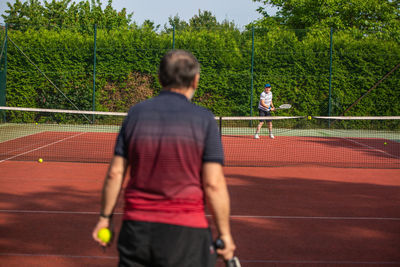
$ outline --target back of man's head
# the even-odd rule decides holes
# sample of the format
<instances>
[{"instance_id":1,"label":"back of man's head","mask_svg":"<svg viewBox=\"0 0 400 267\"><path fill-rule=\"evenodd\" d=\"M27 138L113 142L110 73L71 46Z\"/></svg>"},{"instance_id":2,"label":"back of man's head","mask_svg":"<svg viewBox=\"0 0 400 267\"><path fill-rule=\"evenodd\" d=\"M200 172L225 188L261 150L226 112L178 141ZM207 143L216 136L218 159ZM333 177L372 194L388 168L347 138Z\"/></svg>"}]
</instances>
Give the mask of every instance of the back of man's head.
<instances>
[{"instance_id":1,"label":"back of man's head","mask_svg":"<svg viewBox=\"0 0 400 267\"><path fill-rule=\"evenodd\" d=\"M190 53L186 51L182 50L172 50L165 55L161 60L159 70L159 80L161 84L164 88L186 88L190 87L195 77L200 71L200 66L196 58Z\"/></svg>"}]
</instances>

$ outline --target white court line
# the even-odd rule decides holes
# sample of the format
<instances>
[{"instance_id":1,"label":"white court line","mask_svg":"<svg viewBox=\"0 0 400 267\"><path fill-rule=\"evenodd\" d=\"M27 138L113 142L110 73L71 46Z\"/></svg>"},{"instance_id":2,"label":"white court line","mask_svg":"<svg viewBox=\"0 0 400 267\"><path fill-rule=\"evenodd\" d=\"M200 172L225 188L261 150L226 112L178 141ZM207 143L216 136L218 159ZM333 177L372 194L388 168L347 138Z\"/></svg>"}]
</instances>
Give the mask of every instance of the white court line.
<instances>
[{"instance_id":1,"label":"white court line","mask_svg":"<svg viewBox=\"0 0 400 267\"><path fill-rule=\"evenodd\" d=\"M394 261L334 261L329 261L317 260L313 261L297 260L252 260L240 259L241 263L264 263L287 264L334 264L369 265L399 265L400 262ZM16 253L0 253L0 256L28 257L48 257L71 258L76 258L99 259L103 259L116 260L119 258L116 256L102 256L80 255L56 254L50 254Z\"/></svg>"},{"instance_id":2,"label":"white court line","mask_svg":"<svg viewBox=\"0 0 400 267\"><path fill-rule=\"evenodd\" d=\"M46 214L81 214L85 215L98 214L98 212L84 212L66 211L54 211L34 210L0 210L0 213L32 213L41 214L39 213Z\"/></svg>"},{"instance_id":3,"label":"white court line","mask_svg":"<svg viewBox=\"0 0 400 267\"><path fill-rule=\"evenodd\" d=\"M0 163L13 159L17 157L22 156L24 155L47 147L64 141L70 139L74 138L81 135L85 134L85 132L84 132L71 136L67 137L63 139L50 143L40 147L27 151L23 153L18 154L14 156L1 160L0 159Z\"/></svg>"},{"instance_id":4,"label":"white court line","mask_svg":"<svg viewBox=\"0 0 400 267\"><path fill-rule=\"evenodd\" d=\"M361 146L367 147L368 148L382 153L395 158L400 159L400 157L395 155L393 155L377 148L375 147L370 146L366 144L360 143L354 140L348 139L343 137L343 139L347 140L348 141L352 142Z\"/></svg>"},{"instance_id":5,"label":"white court line","mask_svg":"<svg viewBox=\"0 0 400 267\"><path fill-rule=\"evenodd\" d=\"M399 265L400 263L400 262L394 261L385 261L381 262L377 261L328 261L319 260L321 261L315 260L316 261L294 260L246 260L240 259L241 264L242 263L264 263L285 264L324 264L324 265L328 264L343 265L341 264L368 265Z\"/></svg>"},{"instance_id":6,"label":"white court line","mask_svg":"<svg viewBox=\"0 0 400 267\"><path fill-rule=\"evenodd\" d=\"M27 213L46 214L72 214L91 215L98 215L99 213L99 212L81 211L83 212L77 211L58 211L34 210L0 210L0 213ZM119 212L121 213L114 213L114 215L122 215L123 213Z\"/></svg>"},{"instance_id":7,"label":"white court line","mask_svg":"<svg viewBox=\"0 0 400 267\"><path fill-rule=\"evenodd\" d=\"M86 256L82 255L82 256L78 255L74 255L54 254L38 254L20 253L0 253L0 256L7 256L26 257L52 257L71 258L80 258L99 259L118 259L118 257L114 256Z\"/></svg>"},{"instance_id":8,"label":"white court line","mask_svg":"<svg viewBox=\"0 0 400 267\"><path fill-rule=\"evenodd\" d=\"M236 215L232 215L231 218L250 218L271 219L309 219L314 220L312 219L319 220L383 220L400 221L400 218L384 217L350 217L320 216L258 216Z\"/></svg>"},{"instance_id":9,"label":"white court line","mask_svg":"<svg viewBox=\"0 0 400 267\"><path fill-rule=\"evenodd\" d=\"M400 157L395 155L393 155L382 150L375 147L370 146L366 144L361 143L351 139L349 139L345 137L337 137L343 139L356 144L366 148L374 150L387 155L391 157L393 157L399 159L400 159Z\"/></svg>"},{"instance_id":10,"label":"white court line","mask_svg":"<svg viewBox=\"0 0 400 267\"><path fill-rule=\"evenodd\" d=\"M301 219L332 220L383 220L396 221L400 221L400 218L386 217L339 217L331 216L333 217L327 216L262 216L240 215L233 215L229 216L233 219L238 218L248 218L271 219ZM84 211L62 211L30 210L0 210L0 213L33 213L40 214L38 213L45 214L71 214L92 215L98 215L98 212ZM114 215L123 215L122 211L117 213L114 213ZM211 215L206 215L207 217L211 217Z\"/></svg>"},{"instance_id":11,"label":"white court line","mask_svg":"<svg viewBox=\"0 0 400 267\"><path fill-rule=\"evenodd\" d=\"M43 143L43 141L41 142L38 141L38 142L28 144L23 146L17 147L16 147L12 150L6 152L9 154L26 149L33 147L38 144ZM20 139L27 138L32 137L30 136L35 136L39 134L42 134L47 131L39 131L34 133L25 135L18 137L17 137L13 139L6 140L0 143L2 144L13 141L16 141Z\"/></svg>"},{"instance_id":12,"label":"white court line","mask_svg":"<svg viewBox=\"0 0 400 267\"><path fill-rule=\"evenodd\" d=\"M28 149L35 146L35 145L39 143L44 143L42 142L37 142L35 143L31 143L24 146L16 147L12 150L6 152L9 154L19 151L23 150ZM27 137L36 135L41 133L43 132L38 132L38 133L27 135L13 139L12 139L1 143L4 143L17 140L22 138L26 138Z\"/></svg>"}]
</instances>

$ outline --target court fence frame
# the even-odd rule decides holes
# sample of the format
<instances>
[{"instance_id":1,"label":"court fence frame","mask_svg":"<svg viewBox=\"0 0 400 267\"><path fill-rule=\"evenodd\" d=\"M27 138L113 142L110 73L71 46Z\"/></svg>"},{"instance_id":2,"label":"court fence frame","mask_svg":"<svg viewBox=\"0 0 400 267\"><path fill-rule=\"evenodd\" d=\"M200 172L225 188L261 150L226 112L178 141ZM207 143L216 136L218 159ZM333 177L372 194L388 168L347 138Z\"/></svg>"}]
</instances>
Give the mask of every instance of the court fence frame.
<instances>
[{"instance_id":1,"label":"court fence frame","mask_svg":"<svg viewBox=\"0 0 400 267\"><path fill-rule=\"evenodd\" d=\"M243 107L248 105L248 111L246 112L241 108L243 115L248 115L253 116L254 110L257 110L258 100L258 95L262 90L264 82L272 81L274 91L279 98L277 101L290 101L290 97L297 97L297 102L308 100L295 94L291 90L297 91L301 84L301 77L296 78L298 84L293 84L289 85L284 81L285 77L277 77L271 74L267 74L262 73L268 63L258 57L264 52L272 54L282 52L265 50L262 44L270 42L271 37L268 34L275 29L260 29L253 25L242 32L247 40L243 44L250 47L245 47L239 48L248 51L243 54L247 58L242 61L247 63L247 67L242 68L244 72L234 79L239 79L240 75L248 76L244 80L248 81L241 92L240 101L234 101L240 103ZM327 54L326 63L327 61L325 75L323 72L324 67L320 68L321 73L316 74L316 81L311 83L322 86L319 91L321 95L318 100L311 100L319 103L318 113L315 113L315 107L311 107L313 104L293 103L295 113L281 113L284 115L313 115L326 116L338 115L352 107L359 102L360 95L365 96L371 91L371 87L362 89L360 87L360 94L353 92L354 97L352 102L343 103L343 99L348 92L343 91L339 91L342 77L335 76L335 60L348 53L341 47L335 50L335 34L340 31L330 28L328 32L320 31L322 38L326 38L326 48L314 52L309 50L317 56ZM96 24L93 25L92 48L87 50L93 54L87 58L91 58L91 68L92 78L91 99L86 101L91 103L91 110L105 110L98 102L98 95L104 85L104 81L99 81L99 61L98 56L99 52L98 37L98 29ZM8 61L7 54L10 53L8 48L10 39L9 26L7 23L5 26L5 37L2 51L0 77L0 106L16 106L12 99L13 95L7 95L7 67ZM225 114L220 114L222 109L219 104L214 104L212 98L224 98L227 92L222 93L219 88L209 92L208 85L207 88L202 88L201 96L194 100L201 105L204 105L209 108L217 115L225 116ZM173 27L170 31L170 45L162 49L187 49L192 50L193 48L183 46L185 41L178 38L186 38L186 33L184 34ZM371 85L372 87L378 80L380 84L386 79L390 79L390 75L380 76L378 73ZM303 30L299 31L293 30L295 35L301 40L307 32ZM400 80L397 72L393 71L396 76L393 84L400 84ZM154 78L154 86L159 87L154 90L156 91L160 89L158 82ZM77 110L86 109L79 107L67 98ZM206 66L207 71L204 71L205 75L212 75L208 72L210 67ZM157 75L154 68L150 73L153 77ZM393 64L397 64L396 59L400 61L400 57L394 58ZM45 76L44 72L38 66L38 70ZM64 108L68 103L62 107L58 106L51 108ZM230 80L229 75L222 79ZM206 65L208 58L199 60L205 60L204 64ZM382 115L398 115L396 114L379 114ZM388 69L383 72L388 73L391 69ZM290 85L291 89L283 88ZM234 114L227 114L230 116L238 116ZM295 62L290 68L299 63ZM325 86L321 81L326 80ZM354 51L350 53L359 53L359 51ZM77 98L85 98L83 95ZM225 109L230 107L226 104ZM30 61L29 56L25 57ZM24 52L18 48L22 54ZM286 56L291 56L289 52ZM338 54L334 59L334 54ZM53 83L49 78L49 83ZM394 101L392 97L389 101ZM234 113L239 111L229 111ZM365 79L360 76L359 79ZM11 42L16 46L15 42ZM313 79L309 77L305 79ZM151 54L151 49L148 50ZM220 96L215 96L220 93ZM325 98L321 96L328 96Z\"/></svg>"}]
</instances>

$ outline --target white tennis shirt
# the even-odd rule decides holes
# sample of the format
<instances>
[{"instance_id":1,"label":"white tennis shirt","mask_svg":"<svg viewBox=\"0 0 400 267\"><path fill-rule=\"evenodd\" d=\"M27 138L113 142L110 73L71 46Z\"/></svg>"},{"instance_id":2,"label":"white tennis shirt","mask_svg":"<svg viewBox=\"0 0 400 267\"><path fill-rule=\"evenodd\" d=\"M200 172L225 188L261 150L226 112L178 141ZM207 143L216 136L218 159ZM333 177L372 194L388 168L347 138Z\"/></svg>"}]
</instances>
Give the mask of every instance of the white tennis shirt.
<instances>
[{"instance_id":1,"label":"white tennis shirt","mask_svg":"<svg viewBox=\"0 0 400 267\"><path fill-rule=\"evenodd\" d=\"M263 91L260 96L260 99L259 103L258 108L265 111L269 111L267 110L269 109L261 105L261 101L264 100L264 104L268 106L269 107L270 107L272 100L272 92L267 93L264 91Z\"/></svg>"}]
</instances>

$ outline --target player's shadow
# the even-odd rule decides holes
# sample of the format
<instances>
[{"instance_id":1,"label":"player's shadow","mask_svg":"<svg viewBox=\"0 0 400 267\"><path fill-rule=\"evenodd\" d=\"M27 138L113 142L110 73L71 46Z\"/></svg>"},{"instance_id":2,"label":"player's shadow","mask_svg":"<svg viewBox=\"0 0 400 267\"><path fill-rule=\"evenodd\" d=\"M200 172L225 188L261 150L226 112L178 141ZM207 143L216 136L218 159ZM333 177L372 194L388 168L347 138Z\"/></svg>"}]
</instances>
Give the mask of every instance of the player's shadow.
<instances>
[{"instance_id":1,"label":"player's shadow","mask_svg":"<svg viewBox=\"0 0 400 267\"><path fill-rule=\"evenodd\" d=\"M309 148L313 148L313 146L321 146L325 147L329 150L331 148L341 148L345 149L349 151L352 150L356 151L361 158L365 155L371 158L398 159L400 163L400 143L395 141L385 139L377 138L354 138L348 137L344 138L338 137L314 137L313 139L303 140Z\"/></svg>"},{"instance_id":2,"label":"player's shadow","mask_svg":"<svg viewBox=\"0 0 400 267\"><path fill-rule=\"evenodd\" d=\"M350 181L346 182L309 179L302 179L295 177L269 177L268 169L264 168L265 176L234 174L227 174L232 205L232 228L238 247L237 254L245 260L245 266L268 266L296 264L299 266L303 263L309 261L316 266L344 262L400 262L400 255L398 251L400 243L400 185L382 185Z\"/></svg>"},{"instance_id":3,"label":"player's shadow","mask_svg":"<svg viewBox=\"0 0 400 267\"><path fill-rule=\"evenodd\" d=\"M398 250L400 243L399 223L400 205L400 186L366 183L351 181L345 182L310 179L301 179L297 177L271 177L267 168L263 168L263 175L254 175L261 171L253 167L246 176L243 171L227 175L231 199L232 215L232 228L238 248L237 253L243 260L243 266L263 266L288 265L292 261L314 261L317 267L319 262L347 261L358 262L400 262ZM93 179L76 179L72 173L64 173L61 178L54 172L53 179L36 177L25 177L9 179L2 178L3 187L0 194L2 208L0 261L6 265L11 262L15 265L44 266L46 262L62 262L69 266L114 266L118 263L115 245L105 253L92 241L91 232L97 220L100 207L100 194L103 178ZM116 210L115 223L117 232L121 223L122 200ZM89 171L82 169L85 174Z\"/></svg>"},{"instance_id":4,"label":"player's shadow","mask_svg":"<svg viewBox=\"0 0 400 267\"><path fill-rule=\"evenodd\" d=\"M96 179L77 179L74 172L59 174L55 172L52 179L35 176L30 178L28 173L26 177L12 177L2 178L2 184L7 188L13 188L13 190L0 190L0 201L3 207L0 213L2 217L1 224L0 261L2 266L48 266L49 261L53 267L59 264L63 266L116 266L118 260L115 244L105 252L92 240L91 233L98 219L100 208L100 194L103 181L103 176ZM122 201L119 202L114 220L117 231L120 227L122 207ZM89 175L90 170L82 167L81 171Z\"/></svg>"}]
</instances>

